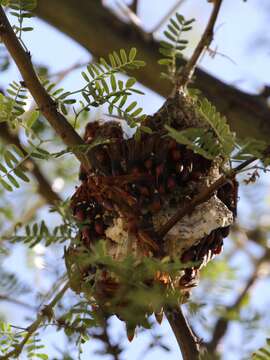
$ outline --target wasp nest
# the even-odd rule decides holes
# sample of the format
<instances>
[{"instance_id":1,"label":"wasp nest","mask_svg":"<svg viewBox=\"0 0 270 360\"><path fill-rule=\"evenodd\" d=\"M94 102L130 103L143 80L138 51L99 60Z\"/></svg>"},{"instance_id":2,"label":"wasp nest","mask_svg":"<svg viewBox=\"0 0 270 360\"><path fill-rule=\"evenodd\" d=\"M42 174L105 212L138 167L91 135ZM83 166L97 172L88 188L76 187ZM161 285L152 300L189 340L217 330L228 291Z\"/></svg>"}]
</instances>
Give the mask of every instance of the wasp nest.
<instances>
[{"instance_id":1,"label":"wasp nest","mask_svg":"<svg viewBox=\"0 0 270 360\"><path fill-rule=\"evenodd\" d=\"M114 296L121 286L117 278L105 268L98 269L80 260L80 255L84 254L86 258L98 241L103 240L108 254L117 262L125 259L128 255L132 255L139 261L147 257L159 259L166 257L171 261L180 260L183 264L192 262L197 264L180 271L175 279L171 279L165 274L156 274L154 281L161 282L165 290L172 286L182 295L187 294L189 289L196 284L199 268L222 250L223 238L227 236L236 213L236 182L232 181L221 188L207 201L196 207L191 214L184 216L162 239L158 235L161 228L178 210L203 189L220 177L220 159L208 160L167 136L163 124L168 123L178 131L190 127L202 127L205 122L196 113L191 102L183 96L178 97L168 100L158 113L146 119L145 125L152 129L152 134L143 133L140 139L127 138L118 122L114 121L102 123L96 121L88 124L85 133L85 142L90 144L99 137L111 140L91 148L89 155L92 166L91 172L87 172L82 168L80 174L81 185L77 189L71 200L73 215L79 224L80 230L77 242L69 247L66 253L66 260L72 288L78 292L84 292L88 298L92 295L101 307ZM126 302L122 292L122 304Z\"/></svg>"}]
</instances>

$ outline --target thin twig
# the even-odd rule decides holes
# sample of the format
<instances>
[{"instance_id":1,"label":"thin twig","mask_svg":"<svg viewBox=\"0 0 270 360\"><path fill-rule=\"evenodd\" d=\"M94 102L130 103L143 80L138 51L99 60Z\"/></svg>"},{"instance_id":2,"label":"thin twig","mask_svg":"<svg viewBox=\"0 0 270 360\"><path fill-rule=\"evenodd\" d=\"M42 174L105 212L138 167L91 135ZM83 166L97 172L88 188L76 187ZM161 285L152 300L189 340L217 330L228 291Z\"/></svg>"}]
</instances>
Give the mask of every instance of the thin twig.
<instances>
[{"instance_id":1,"label":"thin twig","mask_svg":"<svg viewBox=\"0 0 270 360\"><path fill-rule=\"evenodd\" d=\"M46 200L43 198L39 198L32 206L32 207L25 212L23 212L20 216L20 221L12 224L11 227L6 230L1 236L1 241L9 241L11 236L14 234L15 230L24 225L29 223L30 221L34 219L36 215L38 210L43 207L46 203Z\"/></svg>"},{"instance_id":2,"label":"thin twig","mask_svg":"<svg viewBox=\"0 0 270 360\"><path fill-rule=\"evenodd\" d=\"M201 353L199 340L193 332L184 315L180 307L178 308L168 308L165 313L176 338L182 354L183 360L199 360L200 354Z\"/></svg>"},{"instance_id":3,"label":"thin twig","mask_svg":"<svg viewBox=\"0 0 270 360\"><path fill-rule=\"evenodd\" d=\"M19 357L19 356L23 350L24 347L28 341L38 329L42 322L46 319L50 317L53 312L53 309L63 296L69 287L69 283L67 282L63 287L54 297L50 303L46 306L41 311L38 315L35 321L27 328L26 333L22 341L14 346L14 350L13 350L6 354L2 356L0 356L0 360L7 360L13 357Z\"/></svg>"},{"instance_id":4,"label":"thin twig","mask_svg":"<svg viewBox=\"0 0 270 360\"><path fill-rule=\"evenodd\" d=\"M25 308L29 310L36 311L37 309L37 308L29 304L17 299L12 298L8 295L0 294L0 301L2 301L14 304Z\"/></svg>"},{"instance_id":5,"label":"thin twig","mask_svg":"<svg viewBox=\"0 0 270 360\"><path fill-rule=\"evenodd\" d=\"M30 171L34 176L37 182L38 186L38 191L48 203L53 205L57 202L62 201L58 194L53 191L51 185L42 173L37 164L33 159L29 158L25 164L24 163L24 168ZM0 123L0 136L4 141L15 145L22 151L25 156L28 155L24 149L22 145L18 136L10 132L6 123Z\"/></svg>"},{"instance_id":6,"label":"thin twig","mask_svg":"<svg viewBox=\"0 0 270 360\"><path fill-rule=\"evenodd\" d=\"M177 80L176 85L176 91L180 90L180 89L185 87L190 80L192 76L199 59L201 55L209 46L213 38L213 31L220 9L223 0L214 0L214 5L213 10L206 28L200 40L191 57L182 70Z\"/></svg>"},{"instance_id":7,"label":"thin twig","mask_svg":"<svg viewBox=\"0 0 270 360\"><path fill-rule=\"evenodd\" d=\"M229 179L233 178L236 174L249 165L253 162L258 158L252 157L239 165L226 174L225 174L208 187L206 187L197 195L190 201L183 206L162 226L158 232L158 237L162 238L166 235L173 226L185 216L193 212L194 208L200 204L204 202L209 200L212 196L214 192L227 183Z\"/></svg>"},{"instance_id":8,"label":"thin twig","mask_svg":"<svg viewBox=\"0 0 270 360\"><path fill-rule=\"evenodd\" d=\"M83 67L85 67L91 62L90 60L87 62L83 62L85 63L79 62L77 62L73 64L65 69L63 69L55 73L49 74L48 78L56 78L55 82L58 83L60 82L67 76L72 72Z\"/></svg>"},{"instance_id":9,"label":"thin twig","mask_svg":"<svg viewBox=\"0 0 270 360\"><path fill-rule=\"evenodd\" d=\"M108 315L104 312L102 308L99 308L96 314L98 320L98 324L100 328L101 331L98 330L98 332L94 332L90 335L91 337L100 341L104 344L104 354L110 354L113 359L116 360L120 360L120 355L122 351L122 350L121 346L117 343L113 344L110 337L108 329Z\"/></svg>"},{"instance_id":10,"label":"thin twig","mask_svg":"<svg viewBox=\"0 0 270 360\"><path fill-rule=\"evenodd\" d=\"M76 147L84 145L84 142L66 119L57 109L57 105L49 95L41 84L33 67L30 53L26 52L19 41L8 20L2 6L0 6L0 32L1 40L4 44L15 62L24 80L26 86L30 91L40 110L47 119L56 132L61 138L66 145L72 148L75 148L74 153L81 163L88 169L89 167L89 163L87 157L80 151L76 150Z\"/></svg>"},{"instance_id":11,"label":"thin twig","mask_svg":"<svg viewBox=\"0 0 270 360\"><path fill-rule=\"evenodd\" d=\"M230 321L230 317L228 315L226 318L226 314L228 314L239 309L243 300L250 291L260 276L260 270L261 266L265 261L269 261L269 251L266 251L264 255L256 261L254 272L251 275L247 281L245 286L237 298L232 305L225 307L225 315L221 316L217 321L213 331L212 339L206 346L210 356L216 353L218 345L227 332Z\"/></svg>"},{"instance_id":12,"label":"thin twig","mask_svg":"<svg viewBox=\"0 0 270 360\"><path fill-rule=\"evenodd\" d=\"M116 3L125 16L127 16L127 17L133 26L139 30L139 32L142 32L142 24L140 18L138 17L136 12L135 12L123 2L119 0L117 0Z\"/></svg>"}]
</instances>

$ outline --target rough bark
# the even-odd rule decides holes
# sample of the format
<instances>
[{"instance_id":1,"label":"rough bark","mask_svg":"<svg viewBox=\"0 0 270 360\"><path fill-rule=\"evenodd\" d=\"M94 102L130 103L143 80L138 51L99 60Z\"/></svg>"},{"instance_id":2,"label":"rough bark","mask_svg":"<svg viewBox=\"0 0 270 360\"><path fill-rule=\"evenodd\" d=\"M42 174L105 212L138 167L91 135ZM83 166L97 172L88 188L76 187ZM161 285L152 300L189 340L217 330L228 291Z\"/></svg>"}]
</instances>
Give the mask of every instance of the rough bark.
<instances>
[{"instance_id":1,"label":"rough bark","mask_svg":"<svg viewBox=\"0 0 270 360\"><path fill-rule=\"evenodd\" d=\"M121 21L107 9L103 7L100 0L81 0L78 4L78 0L39 0L38 4L37 13L40 17L47 21L71 37L91 52L96 57L105 56L110 52L122 48L128 48L134 45L138 50L140 55L147 63L145 69L136 72L136 77L140 82L163 96L167 96L171 90L171 85L166 81L159 78L161 67L156 63L159 57L158 48L158 43L128 24ZM200 89L216 106L219 110L226 115L232 128L240 138L251 137L269 141L270 131L270 110L263 96L257 95L251 95L236 89L230 86L208 74L201 69L197 69L194 86Z\"/></svg>"},{"instance_id":2,"label":"rough bark","mask_svg":"<svg viewBox=\"0 0 270 360\"><path fill-rule=\"evenodd\" d=\"M26 51L17 37L8 19L2 6L0 6L0 34L1 40L16 64L26 86L32 95L41 112L65 144L71 148L74 148L74 154L83 165L87 168L90 166L86 156L82 152L77 150L76 147L84 145L84 142L64 116L57 110L57 105L42 85L36 73L32 63L30 53Z\"/></svg>"}]
</instances>

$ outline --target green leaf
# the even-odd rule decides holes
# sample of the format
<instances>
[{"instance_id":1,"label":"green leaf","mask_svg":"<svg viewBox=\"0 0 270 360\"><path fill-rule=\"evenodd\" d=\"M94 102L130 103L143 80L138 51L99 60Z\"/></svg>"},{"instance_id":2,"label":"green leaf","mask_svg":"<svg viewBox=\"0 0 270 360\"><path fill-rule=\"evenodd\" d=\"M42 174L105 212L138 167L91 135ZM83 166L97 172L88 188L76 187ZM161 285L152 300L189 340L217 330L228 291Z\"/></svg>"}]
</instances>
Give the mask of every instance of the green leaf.
<instances>
[{"instance_id":1,"label":"green leaf","mask_svg":"<svg viewBox=\"0 0 270 360\"><path fill-rule=\"evenodd\" d=\"M121 67L122 63L119 56L118 55L116 51L113 51L113 56L117 65L120 67Z\"/></svg>"},{"instance_id":2,"label":"green leaf","mask_svg":"<svg viewBox=\"0 0 270 360\"><path fill-rule=\"evenodd\" d=\"M68 113L67 109L63 103L60 103L60 106L61 112L65 115L69 114Z\"/></svg>"},{"instance_id":3,"label":"green leaf","mask_svg":"<svg viewBox=\"0 0 270 360\"><path fill-rule=\"evenodd\" d=\"M92 68L94 72L96 75L97 76L101 75L100 74L100 71L98 67L97 68L96 64L92 64Z\"/></svg>"},{"instance_id":4,"label":"green leaf","mask_svg":"<svg viewBox=\"0 0 270 360\"><path fill-rule=\"evenodd\" d=\"M95 74L92 68L91 64L90 63L87 67L87 69L91 77L91 78L95 78Z\"/></svg>"},{"instance_id":5,"label":"green leaf","mask_svg":"<svg viewBox=\"0 0 270 360\"><path fill-rule=\"evenodd\" d=\"M65 90L62 88L58 88L60 89L55 90L52 94L53 97L58 97L56 96L60 94Z\"/></svg>"},{"instance_id":6,"label":"green leaf","mask_svg":"<svg viewBox=\"0 0 270 360\"><path fill-rule=\"evenodd\" d=\"M4 158L6 162L7 165L11 168L13 167L13 163L17 164L19 162L15 156L14 157L13 153L8 150L7 149L4 153Z\"/></svg>"},{"instance_id":7,"label":"green leaf","mask_svg":"<svg viewBox=\"0 0 270 360\"><path fill-rule=\"evenodd\" d=\"M109 54L109 58L112 68L115 68L117 66L116 63L114 56L111 54Z\"/></svg>"},{"instance_id":8,"label":"green leaf","mask_svg":"<svg viewBox=\"0 0 270 360\"><path fill-rule=\"evenodd\" d=\"M100 62L106 69L107 70L109 71L110 69L110 67L104 58L100 58L99 62L100 60Z\"/></svg>"},{"instance_id":9,"label":"green leaf","mask_svg":"<svg viewBox=\"0 0 270 360\"><path fill-rule=\"evenodd\" d=\"M26 32L31 31L35 28L31 27L22 27L21 30Z\"/></svg>"},{"instance_id":10,"label":"green leaf","mask_svg":"<svg viewBox=\"0 0 270 360\"><path fill-rule=\"evenodd\" d=\"M169 20L173 27L179 31L181 30L181 28L176 21L172 18Z\"/></svg>"},{"instance_id":11,"label":"green leaf","mask_svg":"<svg viewBox=\"0 0 270 360\"><path fill-rule=\"evenodd\" d=\"M132 47L129 53L129 56L128 57L130 62L132 62L135 58L137 53L137 49L134 47Z\"/></svg>"},{"instance_id":12,"label":"green leaf","mask_svg":"<svg viewBox=\"0 0 270 360\"><path fill-rule=\"evenodd\" d=\"M189 25L195 22L195 20L193 17L192 19L185 21L184 25L187 26L185 25Z\"/></svg>"},{"instance_id":13,"label":"green leaf","mask_svg":"<svg viewBox=\"0 0 270 360\"><path fill-rule=\"evenodd\" d=\"M137 102L135 101L134 101L126 108L125 112L129 113L130 112L137 106Z\"/></svg>"},{"instance_id":14,"label":"green leaf","mask_svg":"<svg viewBox=\"0 0 270 360\"><path fill-rule=\"evenodd\" d=\"M88 77L85 72L82 72L81 74L84 79L86 82L90 82L89 78Z\"/></svg>"},{"instance_id":15,"label":"green leaf","mask_svg":"<svg viewBox=\"0 0 270 360\"><path fill-rule=\"evenodd\" d=\"M170 59L161 59L157 62L159 63L157 64L164 65L168 66L172 64L172 60Z\"/></svg>"},{"instance_id":16,"label":"green leaf","mask_svg":"<svg viewBox=\"0 0 270 360\"><path fill-rule=\"evenodd\" d=\"M77 102L76 99L66 99L62 102L67 105L75 104Z\"/></svg>"},{"instance_id":17,"label":"green leaf","mask_svg":"<svg viewBox=\"0 0 270 360\"><path fill-rule=\"evenodd\" d=\"M182 24L180 25L184 24L185 20L184 16L180 15L182 14L176 13L176 17L178 22L180 23L178 24Z\"/></svg>"},{"instance_id":18,"label":"green leaf","mask_svg":"<svg viewBox=\"0 0 270 360\"><path fill-rule=\"evenodd\" d=\"M229 157L235 146L235 135L231 132L228 124L227 123L226 118L216 111L216 108L205 98L199 101L199 113L211 127L215 133L220 143L221 147L221 154L227 157Z\"/></svg>"},{"instance_id":19,"label":"green leaf","mask_svg":"<svg viewBox=\"0 0 270 360\"><path fill-rule=\"evenodd\" d=\"M109 88L105 80L102 78L101 81L103 88L108 95L110 92Z\"/></svg>"},{"instance_id":20,"label":"green leaf","mask_svg":"<svg viewBox=\"0 0 270 360\"><path fill-rule=\"evenodd\" d=\"M11 184L12 184L17 188L19 188L19 183L17 181L11 174L7 174L7 177Z\"/></svg>"},{"instance_id":21,"label":"green leaf","mask_svg":"<svg viewBox=\"0 0 270 360\"><path fill-rule=\"evenodd\" d=\"M142 91L134 88L132 88L128 90L134 93L136 93L140 95L144 95L146 94Z\"/></svg>"},{"instance_id":22,"label":"green leaf","mask_svg":"<svg viewBox=\"0 0 270 360\"><path fill-rule=\"evenodd\" d=\"M4 179L0 177L0 184L8 191L12 192L13 190L11 186L6 182L3 180Z\"/></svg>"},{"instance_id":23,"label":"green leaf","mask_svg":"<svg viewBox=\"0 0 270 360\"><path fill-rule=\"evenodd\" d=\"M120 49L120 55L122 62L122 64L124 64L128 62L128 59L126 53L124 49Z\"/></svg>"},{"instance_id":24,"label":"green leaf","mask_svg":"<svg viewBox=\"0 0 270 360\"><path fill-rule=\"evenodd\" d=\"M144 67L146 63L144 62L146 61L138 60L134 60L133 62L133 66L134 65L139 68L140 67Z\"/></svg>"},{"instance_id":25,"label":"green leaf","mask_svg":"<svg viewBox=\"0 0 270 360\"><path fill-rule=\"evenodd\" d=\"M185 32L187 31L190 31L192 28L192 26L187 26L189 27L185 27L181 30Z\"/></svg>"},{"instance_id":26,"label":"green leaf","mask_svg":"<svg viewBox=\"0 0 270 360\"><path fill-rule=\"evenodd\" d=\"M170 43L162 40L161 39L160 44L162 47L162 48L173 49L174 48L173 44Z\"/></svg>"},{"instance_id":27,"label":"green leaf","mask_svg":"<svg viewBox=\"0 0 270 360\"><path fill-rule=\"evenodd\" d=\"M13 144L9 147L16 152L19 156L19 157L24 158L25 156L24 152L17 146L14 144Z\"/></svg>"},{"instance_id":28,"label":"green leaf","mask_svg":"<svg viewBox=\"0 0 270 360\"><path fill-rule=\"evenodd\" d=\"M167 57L173 57L174 53L173 49L164 48L160 48L159 51L161 54Z\"/></svg>"},{"instance_id":29,"label":"green leaf","mask_svg":"<svg viewBox=\"0 0 270 360\"><path fill-rule=\"evenodd\" d=\"M8 170L0 163L0 171L1 171L6 174L7 172L8 174Z\"/></svg>"},{"instance_id":30,"label":"green leaf","mask_svg":"<svg viewBox=\"0 0 270 360\"><path fill-rule=\"evenodd\" d=\"M31 156L38 159L44 159L47 158L43 155L39 153L33 152L32 151Z\"/></svg>"},{"instance_id":31,"label":"green leaf","mask_svg":"<svg viewBox=\"0 0 270 360\"><path fill-rule=\"evenodd\" d=\"M33 110L27 118L26 123L27 128L32 128L35 123L38 119L40 115L40 113L41 112Z\"/></svg>"},{"instance_id":32,"label":"green leaf","mask_svg":"<svg viewBox=\"0 0 270 360\"><path fill-rule=\"evenodd\" d=\"M122 80L118 80L118 87L120 91L121 89L121 92L124 88L124 84Z\"/></svg>"},{"instance_id":33,"label":"green leaf","mask_svg":"<svg viewBox=\"0 0 270 360\"><path fill-rule=\"evenodd\" d=\"M191 28L190 24L194 21L193 19L186 21L184 17L176 12L176 18L171 18L168 25L166 30L164 31L164 35L168 40L160 42L161 47L159 51L165 58L158 61L159 64L167 67L167 74L161 72L161 77L165 78L169 80L174 83L176 75L180 72L181 66L177 60L182 58L183 56L182 52L186 49L187 40L181 40L182 32L190 30Z\"/></svg>"},{"instance_id":34,"label":"green leaf","mask_svg":"<svg viewBox=\"0 0 270 360\"><path fill-rule=\"evenodd\" d=\"M136 82L136 78L132 77L134 78L129 78L126 83L126 88L131 88Z\"/></svg>"},{"instance_id":35,"label":"green leaf","mask_svg":"<svg viewBox=\"0 0 270 360\"><path fill-rule=\"evenodd\" d=\"M171 34L176 35L174 36L178 37L179 31L178 32L176 28L175 30L175 26L174 28L173 26L169 24L168 26L168 30L169 29Z\"/></svg>"},{"instance_id":36,"label":"green leaf","mask_svg":"<svg viewBox=\"0 0 270 360\"><path fill-rule=\"evenodd\" d=\"M122 108L125 104L127 100L127 95L124 95L121 100L119 104L119 107Z\"/></svg>"},{"instance_id":37,"label":"green leaf","mask_svg":"<svg viewBox=\"0 0 270 360\"><path fill-rule=\"evenodd\" d=\"M13 170L13 171L16 176L22 180L26 182L29 182L30 181L29 178L28 178L20 167L18 167Z\"/></svg>"},{"instance_id":38,"label":"green leaf","mask_svg":"<svg viewBox=\"0 0 270 360\"><path fill-rule=\"evenodd\" d=\"M176 42L177 41L177 37L173 36L170 32L166 31L164 31L164 35L170 40L173 42Z\"/></svg>"},{"instance_id":39,"label":"green leaf","mask_svg":"<svg viewBox=\"0 0 270 360\"><path fill-rule=\"evenodd\" d=\"M113 92L115 92L117 88L116 79L115 75L113 74L112 73L110 77L110 81L111 87Z\"/></svg>"},{"instance_id":40,"label":"green leaf","mask_svg":"<svg viewBox=\"0 0 270 360\"><path fill-rule=\"evenodd\" d=\"M132 117L135 117L139 115L143 110L142 108L137 108L135 111L130 114Z\"/></svg>"},{"instance_id":41,"label":"green leaf","mask_svg":"<svg viewBox=\"0 0 270 360\"><path fill-rule=\"evenodd\" d=\"M204 138L204 131L203 129L195 128L191 128L180 131L177 130L167 125L165 125L165 127L168 131L169 136L171 137L179 143L185 145L190 149L196 153L200 154L201 155L207 159L211 159L215 158L218 154L219 152L219 148L213 148L211 152L209 151L208 146L206 150L199 141L199 143L195 141L200 138Z\"/></svg>"},{"instance_id":42,"label":"green leaf","mask_svg":"<svg viewBox=\"0 0 270 360\"><path fill-rule=\"evenodd\" d=\"M266 346L261 348L254 353L252 355L252 360L269 360L270 358L270 339L267 339L266 342L267 343Z\"/></svg>"},{"instance_id":43,"label":"green leaf","mask_svg":"<svg viewBox=\"0 0 270 360\"><path fill-rule=\"evenodd\" d=\"M39 358L43 360L48 360L49 359L48 355L44 354L38 354L34 355L38 358Z\"/></svg>"}]
</instances>

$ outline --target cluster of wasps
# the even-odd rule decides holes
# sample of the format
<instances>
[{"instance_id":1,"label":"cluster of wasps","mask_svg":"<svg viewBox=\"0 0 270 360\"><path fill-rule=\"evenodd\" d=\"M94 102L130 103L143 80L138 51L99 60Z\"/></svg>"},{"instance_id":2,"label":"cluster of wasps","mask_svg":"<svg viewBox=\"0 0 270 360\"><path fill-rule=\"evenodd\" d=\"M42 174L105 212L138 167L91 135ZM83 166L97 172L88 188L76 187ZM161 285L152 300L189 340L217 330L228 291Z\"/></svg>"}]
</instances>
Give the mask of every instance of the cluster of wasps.
<instances>
[{"instance_id":1,"label":"cluster of wasps","mask_svg":"<svg viewBox=\"0 0 270 360\"><path fill-rule=\"evenodd\" d=\"M95 121L87 124L84 139L87 144L91 144L98 138L110 140L90 148L88 155L92 166L91 171L87 171L81 166L79 177L82 183L77 189L71 200L71 206L73 214L79 226L79 231L77 243L70 246L66 253L66 261L70 278L71 286L76 292L86 292L85 281L91 279L91 294L96 300L98 306L105 306L109 299L113 298L121 286L115 277L105 268L98 272L99 276L93 276L97 271L95 267L79 263L78 256L81 252L85 254L90 253L98 241L102 240L108 243L108 251L116 261L122 260L124 255L119 249L115 252L110 252L109 248L112 242L108 237L108 230L114 227L117 219L121 219L122 229L132 241L129 251L138 258L149 257L161 259L167 256L164 240L158 236L158 230L154 225L154 219L161 213L164 206L176 208L181 207L181 201L196 195L196 184L208 174L212 161L208 160L172 139L164 135L164 131L154 130L152 134L143 133L140 139L127 138L118 122L112 121L102 123ZM229 233L229 226L215 229L205 236L196 244L183 252L180 259L182 263L196 262L196 266L185 268L173 286L179 288L180 292L188 293L190 289L197 284L197 277L200 266L222 250L223 240ZM232 181L217 191L217 196L236 217L237 202L237 181ZM152 280L157 281L164 286L164 290L170 286L171 282L168 274L159 274ZM122 299L121 306L127 303ZM119 247L124 245L113 243ZM152 117L149 125L154 122ZM108 308L107 313L113 312Z\"/></svg>"}]
</instances>

